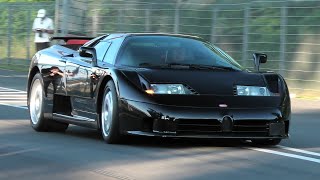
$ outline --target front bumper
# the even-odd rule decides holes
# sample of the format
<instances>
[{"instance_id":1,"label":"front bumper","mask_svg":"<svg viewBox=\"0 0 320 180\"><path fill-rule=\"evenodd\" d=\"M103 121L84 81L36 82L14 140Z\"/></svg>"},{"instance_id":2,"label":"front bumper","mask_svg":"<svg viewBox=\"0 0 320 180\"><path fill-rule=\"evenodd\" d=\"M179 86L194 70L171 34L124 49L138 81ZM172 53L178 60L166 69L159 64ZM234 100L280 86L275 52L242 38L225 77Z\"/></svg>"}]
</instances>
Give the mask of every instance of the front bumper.
<instances>
[{"instance_id":1,"label":"front bumper","mask_svg":"<svg viewBox=\"0 0 320 180\"><path fill-rule=\"evenodd\" d=\"M282 108L228 108L191 107L179 106L171 106L154 104L125 100L121 99L120 102L119 111L120 129L122 133L134 135L170 137L203 138L239 138L241 139L288 138L289 122L290 114L282 112Z\"/></svg>"}]
</instances>

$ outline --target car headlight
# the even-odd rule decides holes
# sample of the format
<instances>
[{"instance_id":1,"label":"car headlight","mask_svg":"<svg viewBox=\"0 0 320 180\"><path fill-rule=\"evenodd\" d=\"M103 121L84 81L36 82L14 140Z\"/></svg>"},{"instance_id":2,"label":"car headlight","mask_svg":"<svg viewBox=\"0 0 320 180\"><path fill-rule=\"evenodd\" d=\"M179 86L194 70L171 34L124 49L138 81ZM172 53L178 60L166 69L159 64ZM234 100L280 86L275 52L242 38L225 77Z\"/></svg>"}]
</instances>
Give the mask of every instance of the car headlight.
<instances>
[{"instance_id":1,"label":"car headlight","mask_svg":"<svg viewBox=\"0 0 320 180\"><path fill-rule=\"evenodd\" d=\"M149 94L190 94L190 92L184 85L180 84L150 84L150 88L152 88L145 91Z\"/></svg>"},{"instance_id":2,"label":"car headlight","mask_svg":"<svg viewBox=\"0 0 320 180\"><path fill-rule=\"evenodd\" d=\"M240 96L271 96L271 94L267 87L250 86L243 86L237 85L236 87L237 91L237 95Z\"/></svg>"}]
</instances>

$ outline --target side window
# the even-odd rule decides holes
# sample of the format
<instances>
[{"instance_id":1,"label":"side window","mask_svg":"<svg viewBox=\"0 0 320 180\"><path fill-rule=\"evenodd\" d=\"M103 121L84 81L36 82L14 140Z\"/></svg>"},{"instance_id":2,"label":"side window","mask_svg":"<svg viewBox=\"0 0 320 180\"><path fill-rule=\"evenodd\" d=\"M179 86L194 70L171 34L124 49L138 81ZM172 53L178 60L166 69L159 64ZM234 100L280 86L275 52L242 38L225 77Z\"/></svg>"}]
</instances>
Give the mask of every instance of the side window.
<instances>
[{"instance_id":1,"label":"side window","mask_svg":"<svg viewBox=\"0 0 320 180\"><path fill-rule=\"evenodd\" d=\"M109 41L107 42L113 42L110 44L112 44L109 48L105 56L104 57L103 61L107 63L112 64L114 63L115 59L120 47L123 40L121 39L123 38L116 38Z\"/></svg>"},{"instance_id":2,"label":"side window","mask_svg":"<svg viewBox=\"0 0 320 180\"><path fill-rule=\"evenodd\" d=\"M95 47L97 55L97 59L98 61L102 61L105 55L111 44L110 42L104 41L100 41Z\"/></svg>"}]
</instances>

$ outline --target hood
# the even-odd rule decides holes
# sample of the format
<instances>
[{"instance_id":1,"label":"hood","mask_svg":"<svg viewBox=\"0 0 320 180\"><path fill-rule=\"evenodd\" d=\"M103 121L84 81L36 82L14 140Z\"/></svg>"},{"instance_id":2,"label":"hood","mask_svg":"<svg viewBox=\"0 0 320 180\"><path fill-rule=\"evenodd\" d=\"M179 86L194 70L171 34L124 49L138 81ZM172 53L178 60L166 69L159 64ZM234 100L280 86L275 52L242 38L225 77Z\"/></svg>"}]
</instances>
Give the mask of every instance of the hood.
<instances>
[{"instance_id":1,"label":"hood","mask_svg":"<svg viewBox=\"0 0 320 180\"><path fill-rule=\"evenodd\" d=\"M260 86L266 86L264 79L262 75L257 73L251 73L239 71L203 70L177 69L141 69L136 70L137 73L150 83L164 83L183 84L188 86L192 88L196 92L201 95L223 95L230 96L234 95L234 89L235 85Z\"/></svg>"},{"instance_id":2,"label":"hood","mask_svg":"<svg viewBox=\"0 0 320 180\"><path fill-rule=\"evenodd\" d=\"M129 99L137 101L140 101L165 105L182 106L205 107L218 107L222 104L226 104L230 108L256 108L277 107L281 106L283 99L281 96L234 96L234 89L235 85L260 86L266 86L266 83L264 79L263 74L238 71L220 71L210 70L164 69L157 69L137 68L139 69L121 70L128 80L129 80L138 87L142 88L143 81L147 81L149 83L180 83L189 86L196 95L187 96L175 95L160 95L146 96L147 98L140 99L132 95Z\"/></svg>"}]
</instances>

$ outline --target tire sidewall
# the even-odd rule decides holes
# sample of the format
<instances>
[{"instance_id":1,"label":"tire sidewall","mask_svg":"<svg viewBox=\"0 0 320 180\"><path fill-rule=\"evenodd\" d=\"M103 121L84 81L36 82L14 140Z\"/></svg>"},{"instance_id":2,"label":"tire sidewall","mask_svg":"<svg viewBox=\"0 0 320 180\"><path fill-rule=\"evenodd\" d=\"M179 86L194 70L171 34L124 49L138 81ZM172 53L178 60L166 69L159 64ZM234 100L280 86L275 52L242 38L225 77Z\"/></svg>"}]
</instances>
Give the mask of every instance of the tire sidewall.
<instances>
[{"instance_id":1,"label":"tire sidewall","mask_svg":"<svg viewBox=\"0 0 320 180\"><path fill-rule=\"evenodd\" d=\"M119 140L119 135L120 137L119 130L118 111L118 99L116 89L113 81L111 79L106 85L104 89L104 91L101 109L101 129L101 133L104 139L107 143L113 143ZM109 92L111 92L113 106L111 122L110 123L110 127L109 134L106 136L103 131L103 127L102 126L104 126L102 118L102 112L105 100L106 94Z\"/></svg>"},{"instance_id":2,"label":"tire sidewall","mask_svg":"<svg viewBox=\"0 0 320 180\"><path fill-rule=\"evenodd\" d=\"M45 101L44 94L45 96L44 89L43 79L41 75L42 74L37 73L33 78L31 84L28 94L28 106L30 119L30 123L33 129L40 131L45 130L46 127L45 126L44 109L44 99ZM36 124L35 125L32 121L30 105L30 100L33 87L34 83L37 79L40 81L42 92L42 98L41 109L40 116Z\"/></svg>"}]
</instances>

